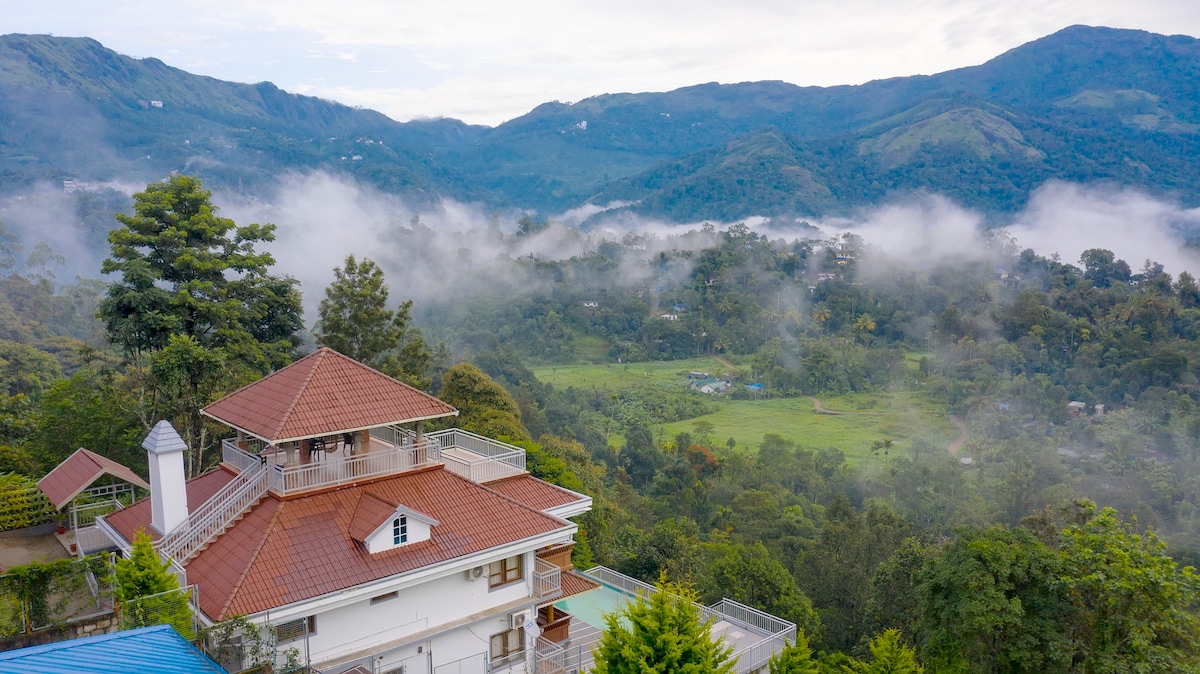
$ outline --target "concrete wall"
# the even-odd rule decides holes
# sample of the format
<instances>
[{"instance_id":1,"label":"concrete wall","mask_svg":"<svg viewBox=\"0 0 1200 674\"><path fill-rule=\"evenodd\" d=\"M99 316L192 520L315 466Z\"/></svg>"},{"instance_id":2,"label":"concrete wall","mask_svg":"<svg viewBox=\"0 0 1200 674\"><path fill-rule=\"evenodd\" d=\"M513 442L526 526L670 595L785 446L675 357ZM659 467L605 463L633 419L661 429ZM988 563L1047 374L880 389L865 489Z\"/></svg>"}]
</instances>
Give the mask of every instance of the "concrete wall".
<instances>
[{"instance_id":1,"label":"concrete wall","mask_svg":"<svg viewBox=\"0 0 1200 674\"><path fill-rule=\"evenodd\" d=\"M425 652L432 653L434 666L488 650L491 635L507 629L510 609L500 609L507 604L522 607L532 602L532 572L534 556L532 552L523 555L524 581L489 590L486 569L482 578L467 581L461 571L453 572L415 587L399 590L396 597L372 603L369 598L353 604L316 614L316 632L308 638L309 657L315 666L373 652L386 658L380 671L387 671L387 664L415 654L416 645L422 645ZM424 632L426 636L416 644L397 650L397 645ZM381 586L378 597L391 591ZM281 643L278 648L285 649L291 644Z\"/></svg>"}]
</instances>

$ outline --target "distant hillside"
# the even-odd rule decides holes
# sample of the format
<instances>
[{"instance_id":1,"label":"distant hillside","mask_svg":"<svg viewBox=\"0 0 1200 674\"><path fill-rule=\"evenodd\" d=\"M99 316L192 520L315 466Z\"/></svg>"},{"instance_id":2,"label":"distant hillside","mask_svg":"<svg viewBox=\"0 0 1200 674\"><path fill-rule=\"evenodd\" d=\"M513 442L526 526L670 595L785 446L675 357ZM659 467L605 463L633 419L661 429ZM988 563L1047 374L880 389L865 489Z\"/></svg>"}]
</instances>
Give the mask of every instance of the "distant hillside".
<instances>
[{"instance_id":1,"label":"distant hillside","mask_svg":"<svg viewBox=\"0 0 1200 674\"><path fill-rule=\"evenodd\" d=\"M494 207L517 206L550 213L584 204L623 204L620 209L677 221L734 220L751 215L817 215L837 212L911 190L936 191L990 212L1012 211L1046 180L1105 181L1135 186L1197 206L1200 200L1200 42L1190 37L1076 26L1012 50L982 65L934 75L888 79L858 86L802 87L780 82L699 85L664 93L603 95L572 104L548 103L493 129L449 120L400 123L374 112L282 92L269 83L242 85L191 75L152 59L133 59L111 52L92 40L15 35L0 37L0 180L10 191L37 179L154 179L171 170L188 170L214 182L254 191L285 170L312 168L339 171L419 201L450 197Z\"/></svg>"}]
</instances>

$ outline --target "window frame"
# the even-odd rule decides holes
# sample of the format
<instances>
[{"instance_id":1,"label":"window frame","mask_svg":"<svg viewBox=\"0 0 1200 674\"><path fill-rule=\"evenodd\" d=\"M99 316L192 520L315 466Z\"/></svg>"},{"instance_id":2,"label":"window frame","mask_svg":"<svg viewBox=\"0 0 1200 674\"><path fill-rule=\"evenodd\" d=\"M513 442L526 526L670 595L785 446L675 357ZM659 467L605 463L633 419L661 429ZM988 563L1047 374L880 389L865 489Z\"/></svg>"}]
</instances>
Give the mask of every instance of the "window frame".
<instances>
[{"instance_id":1,"label":"window frame","mask_svg":"<svg viewBox=\"0 0 1200 674\"><path fill-rule=\"evenodd\" d=\"M406 515L400 515L392 521L393 540L393 544L398 546L408 543L408 524Z\"/></svg>"},{"instance_id":2,"label":"window frame","mask_svg":"<svg viewBox=\"0 0 1200 674\"><path fill-rule=\"evenodd\" d=\"M489 639L489 658L492 667L510 664L519 660L524 660L526 652L525 631L523 626L506 630L492 635ZM517 647L510 649L508 641L510 636L515 636ZM504 640L499 642L502 646L501 653L496 654L497 638Z\"/></svg>"},{"instance_id":3,"label":"window frame","mask_svg":"<svg viewBox=\"0 0 1200 674\"><path fill-rule=\"evenodd\" d=\"M287 643L311 636L316 634L316 626L315 615L311 615L304 617L295 619L274 625L274 629L277 643ZM293 636L281 635L281 629L286 629L298 623L303 623L303 628L297 631Z\"/></svg>"},{"instance_id":4,"label":"window frame","mask_svg":"<svg viewBox=\"0 0 1200 674\"><path fill-rule=\"evenodd\" d=\"M524 580L524 554L519 554L489 563L488 568L488 574L489 590L505 587ZM515 559L515 565L512 564Z\"/></svg>"}]
</instances>

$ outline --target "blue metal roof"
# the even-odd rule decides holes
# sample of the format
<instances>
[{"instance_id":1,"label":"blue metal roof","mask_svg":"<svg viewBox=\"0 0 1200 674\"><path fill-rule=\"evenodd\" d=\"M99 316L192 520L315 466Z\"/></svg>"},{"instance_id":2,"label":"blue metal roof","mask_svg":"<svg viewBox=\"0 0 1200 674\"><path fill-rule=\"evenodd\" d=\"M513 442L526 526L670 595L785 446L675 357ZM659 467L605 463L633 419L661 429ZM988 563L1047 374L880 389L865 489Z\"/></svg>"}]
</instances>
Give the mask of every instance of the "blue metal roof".
<instances>
[{"instance_id":1,"label":"blue metal roof","mask_svg":"<svg viewBox=\"0 0 1200 674\"><path fill-rule=\"evenodd\" d=\"M227 674L227 672L201 652L168 625L149 627L59 642L0 653L0 672L7 674L107 674L118 672L125 674Z\"/></svg>"}]
</instances>

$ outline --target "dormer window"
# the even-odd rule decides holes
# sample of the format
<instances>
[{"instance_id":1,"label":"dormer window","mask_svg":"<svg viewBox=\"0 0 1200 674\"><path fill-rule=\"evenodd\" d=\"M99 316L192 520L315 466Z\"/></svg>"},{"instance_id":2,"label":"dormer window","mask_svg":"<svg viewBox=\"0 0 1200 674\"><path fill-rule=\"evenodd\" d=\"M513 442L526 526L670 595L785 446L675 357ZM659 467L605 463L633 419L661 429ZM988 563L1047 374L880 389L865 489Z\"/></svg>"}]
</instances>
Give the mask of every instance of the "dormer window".
<instances>
[{"instance_id":1,"label":"dormer window","mask_svg":"<svg viewBox=\"0 0 1200 674\"><path fill-rule=\"evenodd\" d=\"M375 554L428 540L432 535L432 528L437 526L438 522L431 517L409 507L386 499L376 494L364 493L360 499L351 522L350 531L351 537L365 546L368 552Z\"/></svg>"},{"instance_id":2,"label":"dormer window","mask_svg":"<svg viewBox=\"0 0 1200 674\"><path fill-rule=\"evenodd\" d=\"M408 524L406 515L403 515L393 520L392 526L393 528L393 543L397 546L408 542Z\"/></svg>"}]
</instances>

